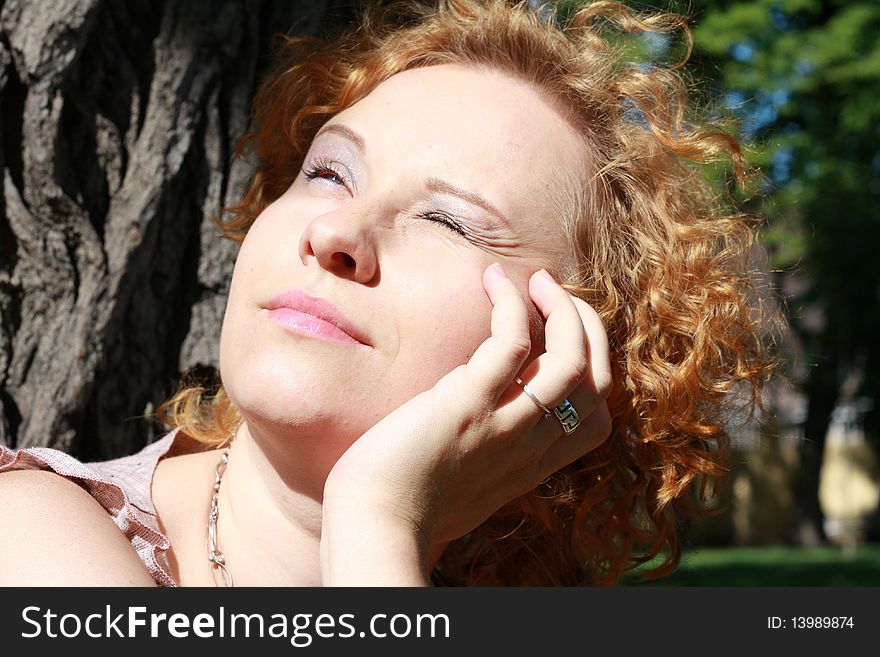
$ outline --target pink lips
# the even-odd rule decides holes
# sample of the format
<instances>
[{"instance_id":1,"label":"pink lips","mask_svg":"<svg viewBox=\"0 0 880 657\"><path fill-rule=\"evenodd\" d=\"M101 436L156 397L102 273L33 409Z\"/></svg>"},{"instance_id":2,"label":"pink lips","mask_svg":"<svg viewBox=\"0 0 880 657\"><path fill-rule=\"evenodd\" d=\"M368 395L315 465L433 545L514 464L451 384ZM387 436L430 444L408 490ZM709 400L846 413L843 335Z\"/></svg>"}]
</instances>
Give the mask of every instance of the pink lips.
<instances>
[{"instance_id":1,"label":"pink lips","mask_svg":"<svg viewBox=\"0 0 880 657\"><path fill-rule=\"evenodd\" d=\"M312 296L299 289L295 289L280 294L262 307L269 312L271 319L287 330L304 335L349 344L369 345L365 336L333 303L326 299Z\"/></svg>"}]
</instances>

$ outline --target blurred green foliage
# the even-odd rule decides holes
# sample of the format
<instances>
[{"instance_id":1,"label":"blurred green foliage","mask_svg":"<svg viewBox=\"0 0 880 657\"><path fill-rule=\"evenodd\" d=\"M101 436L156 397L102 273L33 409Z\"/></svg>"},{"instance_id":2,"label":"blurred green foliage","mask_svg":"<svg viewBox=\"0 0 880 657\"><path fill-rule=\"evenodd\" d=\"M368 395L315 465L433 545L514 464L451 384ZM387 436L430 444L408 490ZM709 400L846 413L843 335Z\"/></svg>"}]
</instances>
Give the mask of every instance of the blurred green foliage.
<instances>
[{"instance_id":1,"label":"blurred green foliage","mask_svg":"<svg viewBox=\"0 0 880 657\"><path fill-rule=\"evenodd\" d=\"M880 180L880 2L820 2L816 0L759 0L750 2L695 2L697 55L705 73L719 82L731 110L742 116L744 137L754 146L753 162L763 168L769 179L762 211L773 227L765 237L777 245L776 264L785 268L806 257L807 269L825 274L815 277L816 293L840 292L857 283L848 273L875 280L872 250L866 250L865 236L876 237ZM810 238L787 243L790 231L808 234ZM877 304L877 287L870 291L872 308ZM853 263L856 253L868 257L860 263Z\"/></svg>"}]
</instances>

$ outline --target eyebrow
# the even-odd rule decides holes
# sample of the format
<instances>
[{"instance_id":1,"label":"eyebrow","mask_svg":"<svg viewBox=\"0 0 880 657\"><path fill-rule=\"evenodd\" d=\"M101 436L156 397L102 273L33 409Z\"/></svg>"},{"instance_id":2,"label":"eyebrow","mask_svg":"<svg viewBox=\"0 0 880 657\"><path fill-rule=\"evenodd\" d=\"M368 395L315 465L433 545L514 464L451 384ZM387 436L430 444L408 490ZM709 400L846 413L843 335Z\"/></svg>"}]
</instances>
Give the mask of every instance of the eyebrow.
<instances>
[{"instance_id":1,"label":"eyebrow","mask_svg":"<svg viewBox=\"0 0 880 657\"><path fill-rule=\"evenodd\" d=\"M424 182L428 189L439 193L444 193L456 196L465 201L480 207L500 220L506 225L511 226L504 214L494 205L484 197L476 193L465 190L441 179L431 177ZM342 124L336 123L324 125L315 136L315 138L325 133L336 133L352 142L362 153L366 153L366 146L364 138L352 129Z\"/></svg>"},{"instance_id":2,"label":"eyebrow","mask_svg":"<svg viewBox=\"0 0 880 657\"><path fill-rule=\"evenodd\" d=\"M367 151L363 137L343 124L326 124L316 133L315 138L325 133L335 133L344 137L355 144L361 152Z\"/></svg>"}]
</instances>

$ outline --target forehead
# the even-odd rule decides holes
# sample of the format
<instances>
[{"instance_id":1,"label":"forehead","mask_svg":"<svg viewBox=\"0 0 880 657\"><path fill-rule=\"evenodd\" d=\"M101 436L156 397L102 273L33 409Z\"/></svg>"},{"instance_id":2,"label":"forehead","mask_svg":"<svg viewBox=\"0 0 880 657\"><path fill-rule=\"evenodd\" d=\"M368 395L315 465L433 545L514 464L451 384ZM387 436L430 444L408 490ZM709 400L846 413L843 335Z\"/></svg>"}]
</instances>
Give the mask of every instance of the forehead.
<instances>
[{"instance_id":1,"label":"forehead","mask_svg":"<svg viewBox=\"0 0 880 657\"><path fill-rule=\"evenodd\" d=\"M561 199L567 202L586 175L586 149L580 136L554 107L532 85L494 69L451 64L412 69L395 75L382 83L363 99L343 112L333 121L350 125L364 135L368 151L379 156L392 157L413 172L429 177L439 176L488 196L512 219L533 219L537 216L556 217Z\"/></svg>"}]
</instances>

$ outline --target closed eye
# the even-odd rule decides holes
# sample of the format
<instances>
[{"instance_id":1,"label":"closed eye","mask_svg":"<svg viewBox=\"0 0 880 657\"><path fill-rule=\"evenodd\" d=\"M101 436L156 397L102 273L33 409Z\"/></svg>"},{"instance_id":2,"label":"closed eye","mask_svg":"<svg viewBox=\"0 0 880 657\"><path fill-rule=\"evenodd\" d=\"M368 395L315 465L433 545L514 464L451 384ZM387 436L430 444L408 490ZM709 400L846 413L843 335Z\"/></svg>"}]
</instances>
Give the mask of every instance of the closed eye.
<instances>
[{"instance_id":1,"label":"closed eye","mask_svg":"<svg viewBox=\"0 0 880 657\"><path fill-rule=\"evenodd\" d=\"M453 231L463 236L466 236L466 232L462 226L450 216L442 212L436 211L425 211L417 213L416 217L440 224Z\"/></svg>"}]
</instances>

